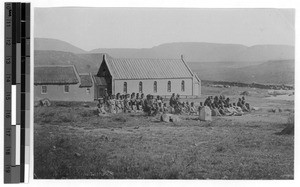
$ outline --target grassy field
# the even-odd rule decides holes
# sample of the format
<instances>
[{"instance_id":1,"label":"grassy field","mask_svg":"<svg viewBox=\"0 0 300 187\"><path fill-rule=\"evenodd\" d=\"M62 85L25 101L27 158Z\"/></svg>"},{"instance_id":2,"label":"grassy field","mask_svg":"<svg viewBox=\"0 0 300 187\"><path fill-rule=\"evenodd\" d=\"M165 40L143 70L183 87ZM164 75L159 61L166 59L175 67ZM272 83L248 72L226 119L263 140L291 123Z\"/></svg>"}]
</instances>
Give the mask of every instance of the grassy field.
<instances>
[{"instance_id":1,"label":"grassy field","mask_svg":"<svg viewBox=\"0 0 300 187\"><path fill-rule=\"evenodd\" d=\"M223 117L214 117L212 122L199 121L197 116L180 116L181 122L171 123L160 122L159 117L148 117L141 114L120 114L103 117L97 117L95 112L96 103L89 103L90 107L84 107L82 103L55 103L50 107L35 107L34 122L34 169L35 177L39 179L61 179L65 178L76 179L128 179L260 179L293 179L294 169L294 135L279 135L275 133L281 132L291 121L294 105L293 101L267 99L267 90L234 87L230 88L222 88L203 87L203 97L193 100L198 103L205 100L205 96L223 94L236 101L242 91L247 90L251 94L245 98L253 105L261 109L243 116ZM276 109L275 113L270 109Z\"/></svg>"}]
</instances>

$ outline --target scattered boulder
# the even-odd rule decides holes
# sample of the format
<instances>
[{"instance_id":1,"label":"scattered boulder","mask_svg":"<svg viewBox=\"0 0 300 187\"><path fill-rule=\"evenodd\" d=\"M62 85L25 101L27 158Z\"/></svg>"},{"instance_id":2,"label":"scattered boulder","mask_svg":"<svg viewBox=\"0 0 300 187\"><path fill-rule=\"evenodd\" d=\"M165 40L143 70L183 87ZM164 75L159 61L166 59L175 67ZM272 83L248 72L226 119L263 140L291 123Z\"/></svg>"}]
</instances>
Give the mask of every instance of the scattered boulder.
<instances>
[{"instance_id":1,"label":"scattered boulder","mask_svg":"<svg viewBox=\"0 0 300 187\"><path fill-rule=\"evenodd\" d=\"M170 118L171 114L162 114L161 117L161 121L168 122L170 122Z\"/></svg>"},{"instance_id":2,"label":"scattered boulder","mask_svg":"<svg viewBox=\"0 0 300 187\"><path fill-rule=\"evenodd\" d=\"M180 116L169 114L162 114L160 120L166 122L177 122L181 121L179 117Z\"/></svg>"},{"instance_id":3,"label":"scattered boulder","mask_svg":"<svg viewBox=\"0 0 300 187\"><path fill-rule=\"evenodd\" d=\"M170 117L170 121L173 122L179 122L180 120L179 116L175 115L171 115Z\"/></svg>"}]
</instances>

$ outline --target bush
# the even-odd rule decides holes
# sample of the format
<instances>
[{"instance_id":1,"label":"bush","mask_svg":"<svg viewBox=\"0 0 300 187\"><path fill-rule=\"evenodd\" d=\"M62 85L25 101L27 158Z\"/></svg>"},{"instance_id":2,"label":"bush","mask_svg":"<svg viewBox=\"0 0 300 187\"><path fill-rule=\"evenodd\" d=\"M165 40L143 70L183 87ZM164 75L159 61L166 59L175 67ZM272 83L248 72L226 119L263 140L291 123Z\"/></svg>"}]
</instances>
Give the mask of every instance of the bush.
<instances>
[{"instance_id":1,"label":"bush","mask_svg":"<svg viewBox=\"0 0 300 187\"><path fill-rule=\"evenodd\" d=\"M56 106L65 107L71 107L72 106L71 102L56 102L55 104Z\"/></svg>"},{"instance_id":2,"label":"bush","mask_svg":"<svg viewBox=\"0 0 300 187\"><path fill-rule=\"evenodd\" d=\"M43 123L50 123L52 121L52 117L45 117L40 121Z\"/></svg>"},{"instance_id":3,"label":"bush","mask_svg":"<svg viewBox=\"0 0 300 187\"><path fill-rule=\"evenodd\" d=\"M274 134L281 135L294 135L294 113L291 113L288 118L287 120L287 124L286 124L287 126L280 132Z\"/></svg>"},{"instance_id":4,"label":"bush","mask_svg":"<svg viewBox=\"0 0 300 187\"><path fill-rule=\"evenodd\" d=\"M125 117L121 116L117 116L119 117L116 117L112 120L119 122L125 123L127 121Z\"/></svg>"},{"instance_id":5,"label":"bush","mask_svg":"<svg viewBox=\"0 0 300 187\"><path fill-rule=\"evenodd\" d=\"M79 114L83 117L90 117L95 116L95 114L94 110L85 110L83 111Z\"/></svg>"},{"instance_id":6,"label":"bush","mask_svg":"<svg viewBox=\"0 0 300 187\"><path fill-rule=\"evenodd\" d=\"M72 116L70 115L72 114L62 114L58 117L57 122L65 122L66 123L74 121Z\"/></svg>"}]
</instances>

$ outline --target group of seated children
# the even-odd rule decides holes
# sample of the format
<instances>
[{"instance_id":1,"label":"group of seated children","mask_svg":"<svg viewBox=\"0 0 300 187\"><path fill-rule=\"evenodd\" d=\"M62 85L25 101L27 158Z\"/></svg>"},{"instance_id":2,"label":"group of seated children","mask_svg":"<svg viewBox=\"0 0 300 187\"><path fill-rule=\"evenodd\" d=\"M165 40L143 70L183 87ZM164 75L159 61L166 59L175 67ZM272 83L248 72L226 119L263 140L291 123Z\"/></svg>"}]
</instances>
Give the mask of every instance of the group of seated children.
<instances>
[{"instance_id":1,"label":"group of seated children","mask_svg":"<svg viewBox=\"0 0 300 187\"><path fill-rule=\"evenodd\" d=\"M109 113L133 113L144 112L150 116L154 116L159 113L168 113L187 114L191 115L197 113L197 109L192 101L190 105L189 102L180 102L180 97L178 93L176 97L174 92L168 106L164 99L159 95L155 97L149 94L144 97L143 93L139 94L139 93L126 94L122 95L119 93L114 95L107 96L99 100L98 107L99 115Z\"/></svg>"},{"instance_id":2,"label":"group of seated children","mask_svg":"<svg viewBox=\"0 0 300 187\"><path fill-rule=\"evenodd\" d=\"M212 113L212 116L240 116L244 114L244 112L249 112L251 111L249 103L246 103L245 101L245 97L239 98L237 103L230 103L230 99L228 98L225 99L225 96L221 95L218 97L219 96L215 96L213 99L213 96L210 96L205 100L204 105L210 108ZM200 108L202 104L200 102Z\"/></svg>"},{"instance_id":3,"label":"group of seated children","mask_svg":"<svg viewBox=\"0 0 300 187\"><path fill-rule=\"evenodd\" d=\"M229 97L225 99L223 95L214 97L210 96L205 100L204 105L200 101L200 106L196 107L194 102L188 102L190 101L182 102L180 100L180 95L173 93L169 101L169 106L166 101L159 95L155 97L149 94L144 97L143 93L122 94L118 93L119 94L107 96L99 100L98 109L99 115L110 113L116 114L117 113L135 113L144 112L150 116L154 116L159 113L170 113L177 114L194 115L198 115L203 106L208 106L212 112L212 116L230 116L234 115L238 116L243 115L244 112L250 112L250 105L245 102L245 98L243 97L238 100L237 104L233 103L231 105Z\"/></svg>"}]
</instances>

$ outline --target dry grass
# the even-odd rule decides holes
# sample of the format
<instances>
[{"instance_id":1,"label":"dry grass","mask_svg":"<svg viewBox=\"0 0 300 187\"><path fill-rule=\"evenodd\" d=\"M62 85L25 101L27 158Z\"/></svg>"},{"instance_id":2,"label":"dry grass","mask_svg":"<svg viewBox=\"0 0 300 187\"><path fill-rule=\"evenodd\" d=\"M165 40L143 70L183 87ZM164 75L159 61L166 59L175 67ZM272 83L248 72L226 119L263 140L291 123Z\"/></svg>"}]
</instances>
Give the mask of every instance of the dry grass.
<instances>
[{"instance_id":1,"label":"dry grass","mask_svg":"<svg viewBox=\"0 0 300 187\"><path fill-rule=\"evenodd\" d=\"M278 113L269 113L265 110L251 113L241 117L222 117L214 118L212 122L203 122L192 116L180 116L182 120L176 123L170 123L160 122L159 117L148 117L141 114L121 114L104 117L98 117L93 112L93 108L82 107L82 103L73 103L70 108L63 106L39 107L35 108L35 137L34 157L35 161L34 172L37 178L53 178L100 179L104 178L127 179L236 179L286 179L286 175L293 179L294 168L294 135L279 136L275 134L283 129L289 116L289 111ZM284 107L293 107L289 102ZM267 103L273 106L277 103Z\"/></svg>"}]
</instances>

